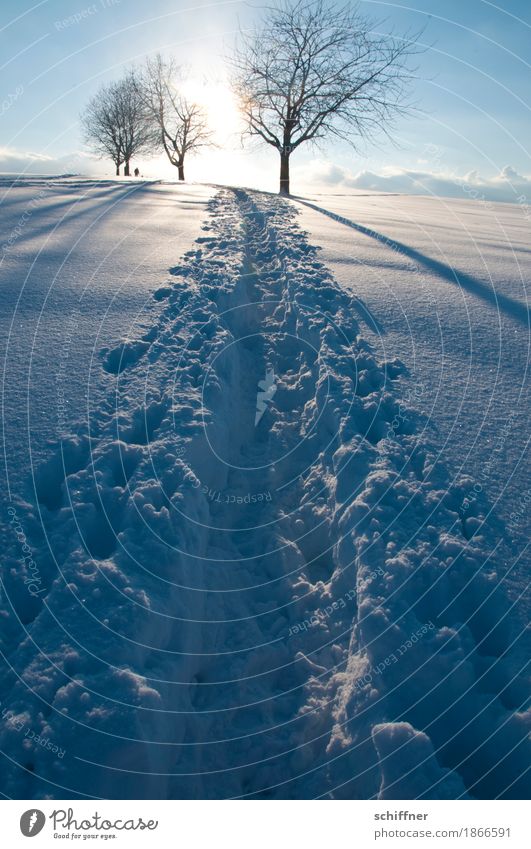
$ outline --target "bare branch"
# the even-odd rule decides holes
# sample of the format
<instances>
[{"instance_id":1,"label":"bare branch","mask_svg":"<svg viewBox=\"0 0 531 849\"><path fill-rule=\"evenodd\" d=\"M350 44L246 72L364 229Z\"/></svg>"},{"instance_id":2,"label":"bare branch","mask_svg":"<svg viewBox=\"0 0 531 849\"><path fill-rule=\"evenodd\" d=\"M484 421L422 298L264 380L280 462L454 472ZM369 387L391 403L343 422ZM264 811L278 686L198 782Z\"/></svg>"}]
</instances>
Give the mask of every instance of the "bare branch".
<instances>
[{"instance_id":1,"label":"bare branch","mask_svg":"<svg viewBox=\"0 0 531 849\"><path fill-rule=\"evenodd\" d=\"M101 87L97 93L90 101L81 117L86 142L101 156L107 156L115 163L117 175L121 164L126 163L126 174L132 157L142 152L147 153L153 145L153 135L148 116L142 102L138 96L138 81L134 70L130 70L121 80Z\"/></svg>"},{"instance_id":2,"label":"bare branch","mask_svg":"<svg viewBox=\"0 0 531 849\"><path fill-rule=\"evenodd\" d=\"M188 101L179 91L177 85L181 75L180 69L173 58L165 59L159 54L154 58L146 61L139 84L139 95L150 116L157 144L166 154L171 164L179 169L179 178L184 180L184 161L186 155L212 143L212 139L204 111L198 104Z\"/></svg>"},{"instance_id":3,"label":"bare branch","mask_svg":"<svg viewBox=\"0 0 531 849\"><path fill-rule=\"evenodd\" d=\"M299 0L294 5L287 0L280 0L279 4L267 10L263 24L252 32L240 33L239 43L232 61L232 81L245 123L245 134L257 137L278 150L289 175L289 157L296 148L307 142L316 142L330 136L342 138L354 146L381 133L389 137L394 119L409 112L406 93L413 76L408 60L419 51L417 45L420 33L407 34L403 37L380 33L376 24L363 16L357 8L329 5L321 0Z\"/></svg>"}]
</instances>

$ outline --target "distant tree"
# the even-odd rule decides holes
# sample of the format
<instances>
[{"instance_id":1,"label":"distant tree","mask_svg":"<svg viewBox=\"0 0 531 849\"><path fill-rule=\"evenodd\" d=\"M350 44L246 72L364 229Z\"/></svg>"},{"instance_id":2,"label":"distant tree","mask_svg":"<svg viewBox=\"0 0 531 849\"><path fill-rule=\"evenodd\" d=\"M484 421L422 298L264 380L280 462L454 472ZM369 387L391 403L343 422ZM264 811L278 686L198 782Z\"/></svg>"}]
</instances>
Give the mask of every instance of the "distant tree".
<instances>
[{"instance_id":1,"label":"distant tree","mask_svg":"<svg viewBox=\"0 0 531 849\"><path fill-rule=\"evenodd\" d=\"M179 180L185 180L184 164L186 155L211 144L211 133L208 128L205 112L200 106L186 99L178 90L178 83L180 76L180 70L173 58L165 59L159 54L154 58L146 61L140 81L139 95L151 118L159 149L164 150L171 164L177 168Z\"/></svg>"},{"instance_id":2,"label":"distant tree","mask_svg":"<svg viewBox=\"0 0 531 849\"><path fill-rule=\"evenodd\" d=\"M100 157L109 157L114 163L117 177L120 173L120 168L123 162L123 147L115 99L113 90L113 86L101 86L97 94L90 100L81 116L81 121L85 141Z\"/></svg>"},{"instance_id":3,"label":"distant tree","mask_svg":"<svg viewBox=\"0 0 531 849\"><path fill-rule=\"evenodd\" d=\"M149 115L142 100L138 95L138 71L132 70L117 84L116 97L122 137L124 168L124 176L130 176L130 159L142 153L149 153L153 150L155 139Z\"/></svg>"},{"instance_id":4,"label":"distant tree","mask_svg":"<svg viewBox=\"0 0 531 849\"><path fill-rule=\"evenodd\" d=\"M278 150L280 157L280 193L288 195L290 191L290 158L293 151L306 142L316 143L332 135L355 145L357 140L371 138L382 132L389 136L393 118L407 113L409 106L405 98L412 72L408 68L408 58L416 52L419 34L400 37L378 33L375 24L360 14L358 9L327 4L321 0L292 2L281 0L276 7L268 9L263 24L249 32L241 33L233 60L233 83L245 122L245 134L257 137Z\"/></svg>"},{"instance_id":5,"label":"distant tree","mask_svg":"<svg viewBox=\"0 0 531 849\"><path fill-rule=\"evenodd\" d=\"M151 151L154 143L152 126L144 105L138 94L138 84L136 72L131 70L120 80L107 85L103 85L90 101L81 117L86 142L101 156L108 156L115 164L117 177L120 172L120 166L124 164L124 176L130 176L130 162L133 156Z\"/></svg>"}]
</instances>

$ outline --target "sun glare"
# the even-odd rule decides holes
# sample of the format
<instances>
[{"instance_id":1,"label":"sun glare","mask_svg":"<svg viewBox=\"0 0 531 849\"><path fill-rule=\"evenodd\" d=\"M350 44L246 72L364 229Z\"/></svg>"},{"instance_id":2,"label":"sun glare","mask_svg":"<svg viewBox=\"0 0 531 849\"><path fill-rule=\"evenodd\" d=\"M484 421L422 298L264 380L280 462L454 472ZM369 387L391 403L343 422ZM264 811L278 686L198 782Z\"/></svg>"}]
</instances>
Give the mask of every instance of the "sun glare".
<instances>
[{"instance_id":1,"label":"sun glare","mask_svg":"<svg viewBox=\"0 0 531 849\"><path fill-rule=\"evenodd\" d=\"M212 131L214 143L218 145L226 144L234 136L238 133L240 126L240 118L236 100L228 85L223 81L201 81L190 79L183 85L182 90L185 96L205 109L209 126Z\"/></svg>"}]
</instances>

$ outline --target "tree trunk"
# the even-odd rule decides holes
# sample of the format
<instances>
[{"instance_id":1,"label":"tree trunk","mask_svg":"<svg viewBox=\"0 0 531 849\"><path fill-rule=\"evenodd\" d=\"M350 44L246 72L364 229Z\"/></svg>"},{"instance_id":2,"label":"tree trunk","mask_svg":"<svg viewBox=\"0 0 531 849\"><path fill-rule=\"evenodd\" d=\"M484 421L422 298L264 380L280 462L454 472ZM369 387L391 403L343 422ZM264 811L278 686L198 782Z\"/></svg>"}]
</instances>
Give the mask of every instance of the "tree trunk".
<instances>
[{"instance_id":1,"label":"tree trunk","mask_svg":"<svg viewBox=\"0 0 531 849\"><path fill-rule=\"evenodd\" d=\"M178 161L178 177L179 181L185 181L184 164L184 159L182 159Z\"/></svg>"},{"instance_id":2,"label":"tree trunk","mask_svg":"<svg viewBox=\"0 0 531 849\"><path fill-rule=\"evenodd\" d=\"M117 163L116 168L116 176L120 176L120 167Z\"/></svg>"},{"instance_id":3,"label":"tree trunk","mask_svg":"<svg viewBox=\"0 0 531 849\"><path fill-rule=\"evenodd\" d=\"M289 164L290 154L282 150L280 154L281 159L280 168L280 188L279 190L281 195L290 195L290 187Z\"/></svg>"},{"instance_id":4,"label":"tree trunk","mask_svg":"<svg viewBox=\"0 0 531 849\"><path fill-rule=\"evenodd\" d=\"M130 177L130 170L129 161L128 159L125 163L124 172L124 176Z\"/></svg>"}]
</instances>

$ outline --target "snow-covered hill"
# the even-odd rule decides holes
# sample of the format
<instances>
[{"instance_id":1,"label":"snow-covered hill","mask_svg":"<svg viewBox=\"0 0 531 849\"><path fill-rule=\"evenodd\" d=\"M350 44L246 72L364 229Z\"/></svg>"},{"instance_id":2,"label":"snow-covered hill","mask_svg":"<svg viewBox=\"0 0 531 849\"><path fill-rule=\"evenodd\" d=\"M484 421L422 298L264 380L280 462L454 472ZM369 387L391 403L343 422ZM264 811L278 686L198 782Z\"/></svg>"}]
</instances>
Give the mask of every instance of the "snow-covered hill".
<instances>
[{"instance_id":1,"label":"snow-covered hill","mask_svg":"<svg viewBox=\"0 0 531 849\"><path fill-rule=\"evenodd\" d=\"M94 323L94 355L79 354L80 386L87 395L61 423L61 443L45 449L36 465L11 467L4 564L1 748L5 756L4 793L14 797L277 798L409 798L526 797L529 750L523 614L522 519L512 537L486 485L476 492L479 474L455 463L481 425L474 405L464 415L462 448L436 412L442 406L451 418L453 398L441 406L430 300L446 305L451 281L442 261L391 228L388 245L373 232L388 232L376 205L361 223L350 200L348 220L333 219L338 209L310 198L314 208L251 191L220 189L209 202L202 233L182 258L178 240L168 276L147 285L155 308L149 313L138 300L142 326L114 311L111 325L124 339L98 336L99 318ZM472 336L489 324L492 299L469 269L460 278L477 310ZM498 292L498 308L522 335L524 311L515 292ZM456 358L463 304L447 307ZM394 276L403 287L402 310L382 290ZM173 243L151 233L152 247L168 256ZM520 383L503 387L516 412ZM12 425L6 445L7 462L18 440ZM512 366L520 373L521 342L517 342ZM47 359L52 382L62 364ZM128 216L141 213L129 200ZM371 287L370 273L383 275Z\"/></svg>"}]
</instances>

